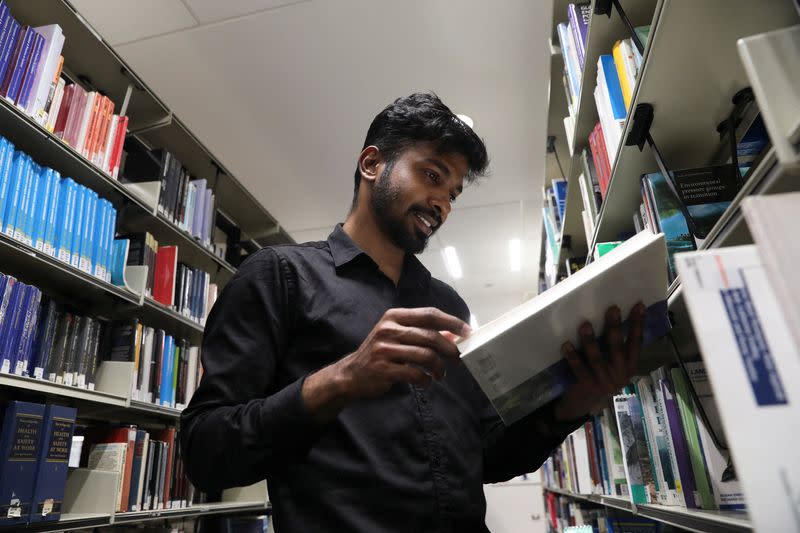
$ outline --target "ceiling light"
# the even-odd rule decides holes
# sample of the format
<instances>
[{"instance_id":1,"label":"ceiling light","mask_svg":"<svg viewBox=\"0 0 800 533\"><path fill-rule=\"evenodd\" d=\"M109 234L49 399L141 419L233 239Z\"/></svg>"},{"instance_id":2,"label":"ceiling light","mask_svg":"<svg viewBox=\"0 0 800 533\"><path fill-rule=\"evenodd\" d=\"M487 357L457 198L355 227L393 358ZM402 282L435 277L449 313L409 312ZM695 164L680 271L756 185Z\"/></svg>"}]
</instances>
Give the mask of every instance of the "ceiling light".
<instances>
[{"instance_id":1,"label":"ceiling light","mask_svg":"<svg viewBox=\"0 0 800 533\"><path fill-rule=\"evenodd\" d=\"M510 270L513 272L517 272L521 271L521 242L519 238L509 239L509 252Z\"/></svg>"},{"instance_id":2,"label":"ceiling light","mask_svg":"<svg viewBox=\"0 0 800 533\"><path fill-rule=\"evenodd\" d=\"M474 124L474 122L472 118L464 114L457 114L456 116L463 122L471 128L473 128Z\"/></svg>"},{"instance_id":3,"label":"ceiling light","mask_svg":"<svg viewBox=\"0 0 800 533\"><path fill-rule=\"evenodd\" d=\"M462 270L455 248L452 246L446 246L443 251L443 256L446 268L453 279L460 279L462 276Z\"/></svg>"}]
</instances>

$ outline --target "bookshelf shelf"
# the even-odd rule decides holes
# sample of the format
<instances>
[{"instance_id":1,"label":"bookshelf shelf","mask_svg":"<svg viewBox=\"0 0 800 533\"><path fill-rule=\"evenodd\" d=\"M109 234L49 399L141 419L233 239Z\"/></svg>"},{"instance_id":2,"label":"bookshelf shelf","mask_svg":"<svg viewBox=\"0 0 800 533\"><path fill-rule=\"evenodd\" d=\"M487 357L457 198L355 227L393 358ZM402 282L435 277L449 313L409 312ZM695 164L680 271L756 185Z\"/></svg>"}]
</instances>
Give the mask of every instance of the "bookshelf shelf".
<instances>
[{"instance_id":1,"label":"bookshelf shelf","mask_svg":"<svg viewBox=\"0 0 800 533\"><path fill-rule=\"evenodd\" d=\"M123 396L97 390L91 390L55 383L45 380L0 373L0 387L19 390L28 393L37 393L67 398L104 406L117 407L127 407L128 399Z\"/></svg>"},{"instance_id":2,"label":"bookshelf shelf","mask_svg":"<svg viewBox=\"0 0 800 533\"><path fill-rule=\"evenodd\" d=\"M250 502L230 502L203 504L196 504L190 507L178 509L170 509L122 513L114 514L113 523L118 524L164 519L225 514L267 514L271 513L271 507L263 502L254 501Z\"/></svg>"},{"instance_id":3,"label":"bookshelf shelf","mask_svg":"<svg viewBox=\"0 0 800 533\"><path fill-rule=\"evenodd\" d=\"M728 532L747 532L752 531L752 526L746 513L734 511L718 511L687 509L660 505L632 505L629 500L623 498L592 494L575 494L569 491L555 488L545 487L546 491L576 499L586 501L653 519L661 522L693 531L705 533Z\"/></svg>"},{"instance_id":4,"label":"bookshelf shelf","mask_svg":"<svg viewBox=\"0 0 800 533\"><path fill-rule=\"evenodd\" d=\"M38 286L51 294L59 296L76 304L96 308L108 308L114 305L139 305L139 295L124 288L108 283L60 261L28 245L15 240L5 235L0 235L0 254L3 258L2 269L3 273L21 277L21 281Z\"/></svg>"},{"instance_id":5,"label":"bookshelf shelf","mask_svg":"<svg viewBox=\"0 0 800 533\"><path fill-rule=\"evenodd\" d=\"M172 309L148 297L144 297L143 307L136 310L136 315L140 317L145 324L158 324L173 335L181 336L186 338L194 343L199 343L204 329L203 326Z\"/></svg>"},{"instance_id":6,"label":"bookshelf shelf","mask_svg":"<svg viewBox=\"0 0 800 533\"><path fill-rule=\"evenodd\" d=\"M168 418L176 420L179 419L182 411L178 409L156 405L149 402L134 400L130 400L130 408L135 411L164 418Z\"/></svg>"},{"instance_id":7,"label":"bookshelf shelf","mask_svg":"<svg viewBox=\"0 0 800 533\"><path fill-rule=\"evenodd\" d=\"M634 91L631 109L644 102L654 106L655 116L650 130L670 168L677 169L705 165L719 142L715 127L727 114L732 96L749 82L737 53L736 40L742 37L786 26L797 20L797 14L790 2L770 2L770 8L750 2L726 2L722 0L694 3L661 0L652 24L641 74ZM657 170L655 161L648 147L641 151L635 146L619 146L612 172L612 177L599 217L593 243L617 239L618 234L632 229L632 215L641 201L639 178L641 174ZM690 28L714 28L708 32L693 32L691 39L687 39L685 29ZM627 119L623 139L630 133L631 121ZM676 86L675 80L686 80L684 84ZM622 2L626 11L632 2ZM620 20L615 12L610 18ZM725 23L718 21L723 15Z\"/></svg>"},{"instance_id":8,"label":"bookshelf shelf","mask_svg":"<svg viewBox=\"0 0 800 533\"><path fill-rule=\"evenodd\" d=\"M40 522L24 526L18 525L12 526L0 527L0 533L10 532L55 532L60 531L75 530L105 526L111 524L111 515L108 513L63 513L60 521Z\"/></svg>"}]
</instances>

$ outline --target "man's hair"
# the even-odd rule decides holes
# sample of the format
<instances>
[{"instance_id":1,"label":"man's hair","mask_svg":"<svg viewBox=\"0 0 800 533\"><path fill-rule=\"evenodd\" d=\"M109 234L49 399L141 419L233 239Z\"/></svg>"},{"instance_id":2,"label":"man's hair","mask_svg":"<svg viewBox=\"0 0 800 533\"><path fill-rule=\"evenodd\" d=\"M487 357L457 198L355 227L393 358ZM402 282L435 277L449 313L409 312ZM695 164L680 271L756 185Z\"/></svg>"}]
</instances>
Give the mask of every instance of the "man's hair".
<instances>
[{"instance_id":1,"label":"man's hair","mask_svg":"<svg viewBox=\"0 0 800 533\"><path fill-rule=\"evenodd\" d=\"M373 145L377 147L387 162L387 168L391 168L397 157L406 149L419 142L433 142L438 153L442 154L459 153L467 159L468 170L465 180L469 184L486 173L489 160L484 142L472 129L460 119L433 92L418 92L405 97L398 98L379 113L373 120L368 130L362 150L367 147ZM361 174L357 166L354 177L355 181L353 209L357 202Z\"/></svg>"}]
</instances>

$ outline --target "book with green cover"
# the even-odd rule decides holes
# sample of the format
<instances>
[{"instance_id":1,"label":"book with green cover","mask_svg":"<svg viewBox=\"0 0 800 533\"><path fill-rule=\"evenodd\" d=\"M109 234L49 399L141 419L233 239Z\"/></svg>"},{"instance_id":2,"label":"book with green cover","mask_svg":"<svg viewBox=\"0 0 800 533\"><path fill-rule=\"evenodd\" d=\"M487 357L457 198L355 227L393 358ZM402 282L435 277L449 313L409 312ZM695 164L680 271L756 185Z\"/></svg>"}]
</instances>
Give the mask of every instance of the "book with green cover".
<instances>
[{"instance_id":1,"label":"book with green cover","mask_svg":"<svg viewBox=\"0 0 800 533\"><path fill-rule=\"evenodd\" d=\"M689 391L687 382L680 368L671 369L670 374L673 382L688 449L691 464L695 479L696 488L701 499L703 509L716 509L716 504L711 490L704 459L693 402Z\"/></svg>"},{"instance_id":2,"label":"book with green cover","mask_svg":"<svg viewBox=\"0 0 800 533\"><path fill-rule=\"evenodd\" d=\"M624 469L622 453L619 440L614 413L609 408L605 408L603 412L602 421L602 430L605 447L608 458L609 473L611 480L612 495L619 496L628 496L628 491L627 482Z\"/></svg>"}]
</instances>

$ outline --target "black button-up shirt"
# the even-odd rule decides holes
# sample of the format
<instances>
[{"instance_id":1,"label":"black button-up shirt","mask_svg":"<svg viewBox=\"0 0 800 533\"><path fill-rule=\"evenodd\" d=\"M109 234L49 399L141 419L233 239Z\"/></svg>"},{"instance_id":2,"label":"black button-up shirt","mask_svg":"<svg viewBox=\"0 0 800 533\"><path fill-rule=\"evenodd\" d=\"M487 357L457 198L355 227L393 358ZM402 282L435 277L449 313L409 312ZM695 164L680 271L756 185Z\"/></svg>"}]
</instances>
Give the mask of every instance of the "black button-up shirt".
<instances>
[{"instance_id":1,"label":"black button-up shirt","mask_svg":"<svg viewBox=\"0 0 800 533\"><path fill-rule=\"evenodd\" d=\"M385 312L391 308L434 307L467 321L470 314L465 303L450 286L433 278L414 256L408 255L396 286L338 225L327 241L267 248L248 258L222 292L209 317L202 346L203 378L181 420L181 443L189 477L199 488L209 490L253 483L266 477L277 532L383 532L486 531L483 483L501 481L538 468L550 452L576 424L542 433L542 419L553 416L549 407L506 428L462 364L450 364L445 378L424 388L398 383L386 394L349 405L329 423L319 428L303 404L300 390L306 376L356 350Z\"/></svg>"}]
</instances>

